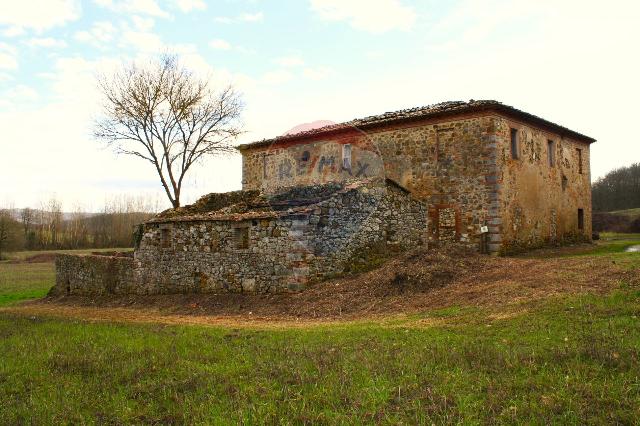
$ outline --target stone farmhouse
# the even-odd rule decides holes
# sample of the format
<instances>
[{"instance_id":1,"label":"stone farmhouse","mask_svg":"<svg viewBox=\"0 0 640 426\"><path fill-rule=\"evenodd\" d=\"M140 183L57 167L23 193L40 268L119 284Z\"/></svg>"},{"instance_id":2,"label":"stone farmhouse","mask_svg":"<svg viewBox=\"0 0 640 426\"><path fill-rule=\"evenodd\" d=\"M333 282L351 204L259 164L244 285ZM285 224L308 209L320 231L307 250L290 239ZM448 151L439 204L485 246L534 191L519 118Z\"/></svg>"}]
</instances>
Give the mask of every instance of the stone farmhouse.
<instances>
[{"instance_id":1,"label":"stone farmhouse","mask_svg":"<svg viewBox=\"0 0 640 426\"><path fill-rule=\"evenodd\" d=\"M189 292L276 292L301 290L310 283L361 267L377 257L423 245L464 244L486 253L505 254L547 245L591 240L590 145L594 139L497 101L450 102L388 113L238 146L243 159L243 189L233 193L207 195L192 205L163 212L141 226L134 258L60 256L57 262L57 293L95 294L106 293L155 294Z\"/></svg>"}]
</instances>

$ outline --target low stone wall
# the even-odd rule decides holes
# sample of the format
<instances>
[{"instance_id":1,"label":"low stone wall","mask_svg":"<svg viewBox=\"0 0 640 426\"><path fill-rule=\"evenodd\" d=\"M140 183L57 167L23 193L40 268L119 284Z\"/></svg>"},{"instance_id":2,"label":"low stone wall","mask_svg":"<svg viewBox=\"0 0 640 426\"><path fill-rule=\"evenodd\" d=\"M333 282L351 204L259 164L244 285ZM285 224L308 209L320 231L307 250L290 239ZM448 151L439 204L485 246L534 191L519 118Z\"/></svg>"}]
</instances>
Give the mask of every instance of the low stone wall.
<instances>
[{"instance_id":1,"label":"low stone wall","mask_svg":"<svg viewBox=\"0 0 640 426\"><path fill-rule=\"evenodd\" d=\"M145 293L144 288L137 285L134 269L134 262L132 258L124 257L89 255L78 255L58 254L55 261L56 283L49 294L54 295L63 295L67 294L80 295L125 294L136 294Z\"/></svg>"},{"instance_id":2,"label":"low stone wall","mask_svg":"<svg viewBox=\"0 0 640 426\"><path fill-rule=\"evenodd\" d=\"M61 255L56 259L56 286L52 293L90 295L115 294L157 294L229 292L236 293L274 293L303 290L306 285L341 273L366 269L370 264L394 253L424 244L427 240L428 218L427 206L394 182L375 182L361 185L318 188L332 190L322 198L300 207L277 210L279 199L274 199L273 209L253 210L247 216L196 216L162 217L144 224L139 245L133 259L120 257ZM322 191L311 191L308 195L302 187L299 194L286 194L294 203L308 197L322 195Z\"/></svg>"},{"instance_id":3,"label":"low stone wall","mask_svg":"<svg viewBox=\"0 0 640 426\"><path fill-rule=\"evenodd\" d=\"M211 220L205 219L171 220L146 224L140 245L135 254L137 274L141 286L157 293L253 292L272 293L302 290L307 284L350 270L359 270L372 254L400 251L425 243L428 217L426 205L394 184L377 184L341 190L327 199L310 205L302 209L273 216L234 220Z\"/></svg>"}]
</instances>

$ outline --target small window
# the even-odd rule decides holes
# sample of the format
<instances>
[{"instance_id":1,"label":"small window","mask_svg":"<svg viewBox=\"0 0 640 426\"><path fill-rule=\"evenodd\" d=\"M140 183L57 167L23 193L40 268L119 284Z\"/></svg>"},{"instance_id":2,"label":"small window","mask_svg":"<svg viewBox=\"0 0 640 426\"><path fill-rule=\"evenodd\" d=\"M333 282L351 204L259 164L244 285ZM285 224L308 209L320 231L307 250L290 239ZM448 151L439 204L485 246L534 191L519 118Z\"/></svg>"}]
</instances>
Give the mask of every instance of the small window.
<instances>
[{"instance_id":1,"label":"small window","mask_svg":"<svg viewBox=\"0 0 640 426\"><path fill-rule=\"evenodd\" d=\"M548 151L548 159L549 167L554 167L555 165L555 141L551 140L547 141L548 148L547 153Z\"/></svg>"},{"instance_id":2,"label":"small window","mask_svg":"<svg viewBox=\"0 0 640 426\"><path fill-rule=\"evenodd\" d=\"M342 147L342 158L343 168L347 170L351 170L351 144L344 144Z\"/></svg>"},{"instance_id":3,"label":"small window","mask_svg":"<svg viewBox=\"0 0 640 426\"><path fill-rule=\"evenodd\" d=\"M582 149L578 148L575 150L577 151L578 165L578 172L579 174L583 174L583 168L582 153Z\"/></svg>"},{"instance_id":4,"label":"small window","mask_svg":"<svg viewBox=\"0 0 640 426\"><path fill-rule=\"evenodd\" d=\"M583 231L584 229L584 210L582 209L578 209L578 230Z\"/></svg>"},{"instance_id":5,"label":"small window","mask_svg":"<svg viewBox=\"0 0 640 426\"><path fill-rule=\"evenodd\" d=\"M236 248L241 249L245 249L249 248L249 227L240 227L234 229L234 236L235 244Z\"/></svg>"},{"instance_id":6,"label":"small window","mask_svg":"<svg viewBox=\"0 0 640 426\"><path fill-rule=\"evenodd\" d=\"M518 135L518 133L517 129L512 128L511 131L511 158L514 159L518 159L519 157Z\"/></svg>"},{"instance_id":7,"label":"small window","mask_svg":"<svg viewBox=\"0 0 640 426\"><path fill-rule=\"evenodd\" d=\"M161 231L161 247L164 248L169 248L171 245L171 229L169 228L163 228L159 231Z\"/></svg>"},{"instance_id":8,"label":"small window","mask_svg":"<svg viewBox=\"0 0 640 426\"><path fill-rule=\"evenodd\" d=\"M568 185L568 178L564 175L562 175L562 190L565 191Z\"/></svg>"},{"instance_id":9,"label":"small window","mask_svg":"<svg viewBox=\"0 0 640 426\"><path fill-rule=\"evenodd\" d=\"M307 150L305 150L302 154L301 159L304 163L305 162L309 161L310 157L310 152Z\"/></svg>"}]
</instances>

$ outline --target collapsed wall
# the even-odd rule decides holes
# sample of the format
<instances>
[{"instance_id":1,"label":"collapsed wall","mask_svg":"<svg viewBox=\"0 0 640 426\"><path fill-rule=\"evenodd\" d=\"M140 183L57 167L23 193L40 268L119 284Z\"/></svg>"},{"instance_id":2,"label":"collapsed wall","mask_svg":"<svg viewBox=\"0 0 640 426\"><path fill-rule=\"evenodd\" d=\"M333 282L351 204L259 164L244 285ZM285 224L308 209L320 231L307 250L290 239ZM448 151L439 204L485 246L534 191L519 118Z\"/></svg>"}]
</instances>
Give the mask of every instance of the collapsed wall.
<instances>
[{"instance_id":1,"label":"collapsed wall","mask_svg":"<svg viewBox=\"0 0 640 426\"><path fill-rule=\"evenodd\" d=\"M134 259L129 261L127 273L120 269L125 263L88 258L68 259L62 256L57 264L59 291L75 294L130 293L149 294L231 292L247 292L272 293L301 290L308 284L353 269L355 265L365 264L373 257L422 245L426 238L428 215L426 205L392 182L375 180L348 184L330 184L294 188L287 192L266 197L254 191L241 191L232 196L224 195L234 203L227 206L207 199L177 211L168 211L144 224Z\"/></svg>"}]
</instances>

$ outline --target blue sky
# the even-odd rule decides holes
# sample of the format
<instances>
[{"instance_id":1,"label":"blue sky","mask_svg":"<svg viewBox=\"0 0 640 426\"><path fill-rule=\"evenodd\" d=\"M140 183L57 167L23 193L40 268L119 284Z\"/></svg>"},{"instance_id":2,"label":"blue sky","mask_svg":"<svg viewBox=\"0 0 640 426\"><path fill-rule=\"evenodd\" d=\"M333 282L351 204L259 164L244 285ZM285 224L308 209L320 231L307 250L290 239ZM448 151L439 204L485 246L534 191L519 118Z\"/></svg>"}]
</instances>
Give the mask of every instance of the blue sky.
<instances>
[{"instance_id":1,"label":"blue sky","mask_svg":"<svg viewBox=\"0 0 640 426\"><path fill-rule=\"evenodd\" d=\"M219 85L231 81L244 95L246 133L238 143L279 135L299 124L316 120L342 120L448 100L497 99L599 139L592 149L592 176L598 177L615 167L640 161L640 144L632 129L638 113L640 62L636 53L640 35L640 7L635 1L617 0L606 2L567 0L460 0L454 1L366 0L165 0L47 0L0 1L0 123L1 129L0 205L35 206L55 195L67 208L97 209L109 198L123 194L144 195L165 203L152 168L134 159L116 156L91 138L92 123L99 113L100 99L95 87L95 76L132 61L144 61L164 51L177 52L187 66ZM192 201L203 193L240 188L240 159L233 156L221 159L211 159L196 169L187 183L186 201Z\"/></svg>"}]
</instances>

